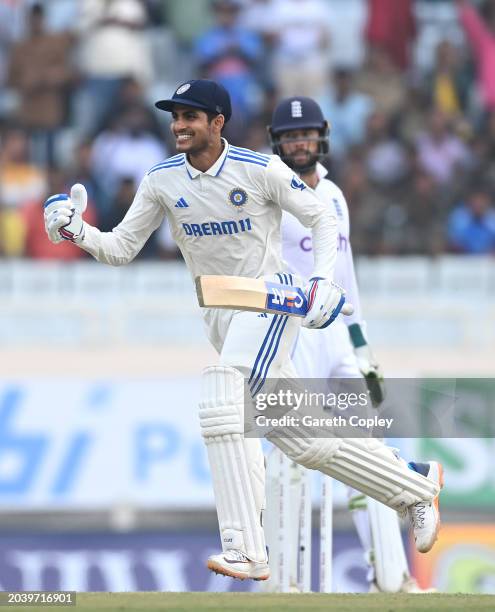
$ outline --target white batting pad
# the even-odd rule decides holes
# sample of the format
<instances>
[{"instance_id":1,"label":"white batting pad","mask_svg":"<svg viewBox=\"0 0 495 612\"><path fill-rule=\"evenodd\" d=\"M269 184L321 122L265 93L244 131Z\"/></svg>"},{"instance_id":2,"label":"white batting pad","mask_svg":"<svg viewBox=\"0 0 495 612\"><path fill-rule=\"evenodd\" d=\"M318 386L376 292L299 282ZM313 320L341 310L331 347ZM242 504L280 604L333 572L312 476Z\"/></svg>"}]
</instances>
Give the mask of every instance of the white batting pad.
<instances>
[{"instance_id":1,"label":"white batting pad","mask_svg":"<svg viewBox=\"0 0 495 612\"><path fill-rule=\"evenodd\" d=\"M375 577L377 583L382 592L399 592L405 580L410 577L402 540L398 516L395 511L371 498L368 502L368 509L371 528Z\"/></svg>"},{"instance_id":2,"label":"white batting pad","mask_svg":"<svg viewBox=\"0 0 495 612\"><path fill-rule=\"evenodd\" d=\"M265 487L263 458L260 440L245 441L243 434L244 378L234 367L215 366L204 369L202 381L202 398L200 402L200 424L207 449L214 490L223 550L235 549L244 552L252 561L266 562L266 550L263 530L261 524L261 514L264 503Z\"/></svg>"},{"instance_id":3,"label":"white batting pad","mask_svg":"<svg viewBox=\"0 0 495 612\"><path fill-rule=\"evenodd\" d=\"M273 436L267 436L270 440L295 461L308 468L318 470L346 484L402 513L406 511L406 507L419 501L432 500L439 492L438 485L409 468L404 460L398 457L393 450L383 444L380 440L369 438L326 438L318 439L306 437L290 438L281 438Z\"/></svg>"}]
</instances>

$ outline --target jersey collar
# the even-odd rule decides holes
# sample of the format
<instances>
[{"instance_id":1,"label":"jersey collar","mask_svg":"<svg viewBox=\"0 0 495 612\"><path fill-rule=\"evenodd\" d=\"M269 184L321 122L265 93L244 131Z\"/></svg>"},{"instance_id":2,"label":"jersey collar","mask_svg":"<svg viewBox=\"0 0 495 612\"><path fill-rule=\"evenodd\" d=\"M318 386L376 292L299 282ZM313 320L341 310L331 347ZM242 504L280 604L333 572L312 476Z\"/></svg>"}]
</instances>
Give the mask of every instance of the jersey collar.
<instances>
[{"instance_id":1,"label":"jersey collar","mask_svg":"<svg viewBox=\"0 0 495 612\"><path fill-rule=\"evenodd\" d=\"M317 162L316 167L317 174L319 178L320 179L325 177L328 175L328 171L321 163Z\"/></svg>"},{"instance_id":2,"label":"jersey collar","mask_svg":"<svg viewBox=\"0 0 495 612\"><path fill-rule=\"evenodd\" d=\"M191 180L193 180L202 174L206 174L215 177L219 175L223 167L226 160L229 148L229 144L225 138L222 138L222 140L224 147L222 152L220 156L217 160L207 171L203 172L195 168L189 163L187 159L187 154L185 157L185 163L187 172Z\"/></svg>"}]
</instances>

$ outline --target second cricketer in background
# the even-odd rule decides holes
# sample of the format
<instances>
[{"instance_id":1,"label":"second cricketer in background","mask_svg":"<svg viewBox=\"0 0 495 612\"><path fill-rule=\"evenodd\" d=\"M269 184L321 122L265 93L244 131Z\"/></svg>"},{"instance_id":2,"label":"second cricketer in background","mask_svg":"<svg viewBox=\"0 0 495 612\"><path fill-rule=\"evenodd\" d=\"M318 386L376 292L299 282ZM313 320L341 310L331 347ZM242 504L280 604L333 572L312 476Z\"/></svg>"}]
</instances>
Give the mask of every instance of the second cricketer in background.
<instances>
[{"instance_id":1,"label":"second cricketer in background","mask_svg":"<svg viewBox=\"0 0 495 612\"><path fill-rule=\"evenodd\" d=\"M364 335L359 296L354 267L351 245L348 207L342 191L326 177L328 171L318 162L329 153L329 127L318 104L308 97L293 97L282 101L275 109L269 130L273 152L292 168L328 207L336 217L338 225L338 253L334 271L334 281L345 289L347 298L354 307L354 313L346 317L338 317L334 324L317 334L301 327L292 355L294 365L300 378L332 379L353 378L364 376L374 405L378 406L383 398L383 378ZM397 514L385 506L349 488L349 506L369 566L368 577L371 590L419 592L419 588L409 573L401 536ZM292 214L284 212L282 218L283 257L292 272L304 279L308 279L314 266L311 234ZM290 550L296 555L298 534L289 534L294 539ZM275 550L276 542L270 543L270 535L267 539L270 550ZM278 509L267 506L268 516ZM297 513L298 509L291 506L291 511Z\"/></svg>"}]
</instances>

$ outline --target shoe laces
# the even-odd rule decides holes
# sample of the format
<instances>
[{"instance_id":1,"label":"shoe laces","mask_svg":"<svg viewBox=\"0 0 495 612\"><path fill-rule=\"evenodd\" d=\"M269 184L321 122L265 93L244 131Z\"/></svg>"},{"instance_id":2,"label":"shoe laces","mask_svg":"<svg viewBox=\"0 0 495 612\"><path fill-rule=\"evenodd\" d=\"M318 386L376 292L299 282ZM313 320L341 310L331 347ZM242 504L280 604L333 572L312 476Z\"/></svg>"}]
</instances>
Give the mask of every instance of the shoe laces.
<instances>
[{"instance_id":1,"label":"shoe laces","mask_svg":"<svg viewBox=\"0 0 495 612\"><path fill-rule=\"evenodd\" d=\"M424 526L427 507L427 504L422 501L414 504L412 511L412 516L415 529L420 529Z\"/></svg>"},{"instance_id":2,"label":"shoe laces","mask_svg":"<svg viewBox=\"0 0 495 612\"><path fill-rule=\"evenodd\" d=\"M246 562L250 560L248 558L241 550L232 549L227 552L228 556L234 560L239 561Z\"/></svg>"}]
</instances>

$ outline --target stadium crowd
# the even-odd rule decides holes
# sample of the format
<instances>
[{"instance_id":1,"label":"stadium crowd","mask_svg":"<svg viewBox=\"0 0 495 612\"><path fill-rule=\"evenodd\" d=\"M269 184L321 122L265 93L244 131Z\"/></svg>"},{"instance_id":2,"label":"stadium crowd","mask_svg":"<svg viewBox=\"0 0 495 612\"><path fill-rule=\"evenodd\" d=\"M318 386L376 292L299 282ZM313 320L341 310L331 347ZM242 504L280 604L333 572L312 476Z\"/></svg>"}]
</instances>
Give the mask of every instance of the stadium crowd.
<instances>
[{"instance_id":1,"label":"stadium crowd","mask_svg":"<svg viewBox=\"0 0 495 612\"><path fill-rule=\"evenodd\" d=\"M146 170L174 152L165 114L155 110L152 101L169 95L180 82L199 76L215 79L227 86L233 100L234 114L225 135L234 144L268 152L266 130L275 103L282 97L301 94L317 98L331 124L330 177L343 189L350 208L354 251L358 254L376 255L385 254L495 253L495 0L187 0L51 0L43 2L0 0L0 257L85 258L84 252L67 243L56 248L45 238L41 205L49 194L68 191L73 182L84 182L91 199L85 219L108 231L122 219ZM174 258L178 255L165 226L156 232L139 257Z\"/></svg>"}]
</instances>

